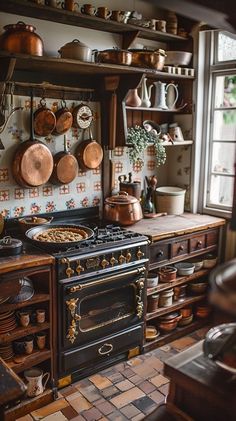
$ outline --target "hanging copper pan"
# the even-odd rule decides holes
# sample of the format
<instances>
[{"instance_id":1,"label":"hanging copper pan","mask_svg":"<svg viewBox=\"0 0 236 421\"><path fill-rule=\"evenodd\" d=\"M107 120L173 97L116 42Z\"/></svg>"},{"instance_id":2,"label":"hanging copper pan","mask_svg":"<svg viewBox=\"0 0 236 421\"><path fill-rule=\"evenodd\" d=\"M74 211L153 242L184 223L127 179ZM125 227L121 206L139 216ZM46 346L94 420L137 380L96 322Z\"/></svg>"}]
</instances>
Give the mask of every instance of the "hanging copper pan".
<instances>
[{"instance_id":1,"label":"hanging copper pan","mask_svg":"<svg viewBox=\"0 0 236 421\"><path fill-rule=\"evenodd\" d=\"M52 133L55 128L56 124L56 117L54 113L46 106L46 102L44 98L43 97L40 101L40 105L41 105L34 113L34 131L36 135L41 136L47 136Z\"/></svg>"},{"instance_id":2,"label":"hanging copper pan","mask_svg":"<svg viewBox=\"0 0 236 421\"><path fill-rule=\"evenodd\" d=\"M34 139L33 134L33 99L31 96L31 108L30 131L30 139L21 143L17 149L14 156L12 166L12 173L15 180L20 186L25 187L34 187L42 185L46 183L49 179L51 175L53 168L53 158L51 153L48 147L42 142Z\"/></svg>"},{"instance_id":3,"label":"hanging copper pan","mask_svg":"<svg viewBox=\"0 0 236 421\"><path fill-rule=\"evenodd\" d=\"M55 114L56 120L56 124L54 129L53 132L54 135L61 135L68 131L72 126L73 121L73 117L72 114L66 106L66 102L64 101L65 100L61 101L61 108L57 110Z\"/></svg>"},{"instance_id":4,"label":"hanging copper pan","mask_svg":"<svg viewBox=\"0 0 236 421\"><path fill-rule=\"evenodd\" d=\"M97 168L101 163L103 158L103 150L100 144L95 141L97 140L94 140L92 134L90 126L89 129L89 139L85 140L82 141L77 147L75 153L75 157L77 158L79 165L82 170L93 169Z\"/></svg>"},{"instance_id":5,"label":"hanging copper pan","mask_svg":"<svg viewBox=\"0 0 236 421\"><path fill-rule=\"evenodd\" d=\"M68 184L72 182L76 177L78 173L78 164L77 159L73 155L68 152L67 147L67 143L66 136L64 136L64 151L61 151L56 154L53 159L54 161L52 176L51 175L50 181L54 184Z\"/></svg>"}]
</instances>

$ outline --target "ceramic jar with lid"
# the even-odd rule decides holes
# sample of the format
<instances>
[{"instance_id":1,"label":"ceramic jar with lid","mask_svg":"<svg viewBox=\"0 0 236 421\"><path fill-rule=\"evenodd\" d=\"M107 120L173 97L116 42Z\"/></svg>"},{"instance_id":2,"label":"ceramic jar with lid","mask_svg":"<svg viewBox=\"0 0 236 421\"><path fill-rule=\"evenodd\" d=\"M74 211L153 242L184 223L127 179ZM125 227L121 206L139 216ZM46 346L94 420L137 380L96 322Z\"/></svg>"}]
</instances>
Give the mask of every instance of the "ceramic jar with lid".
<instances>
[{"instance_id":1,"label":"ceramic jar with lid","mask_svg":"<svg viewBox=\"0 0 236 421\"><path fill-rule=\"evenodd\" d=\"M0 39L0 49L5 50L11 53L20 53L39 56L43 56L43 42L39 35L35 33L36 28L33 26L20 21L15 24L12 24L4 26L5 33L1 34Z\"/></svg>"},{"instance_id":2,"label":"ceramic jar with lid","mask_svg":"<svg viewBox=\"0 0 236 421\"><path fill-rule=\"evenodd\" d=\"M159 298L159 294L154 294L148 297L147 310L148 313L154 312L158 307Z\"/></svg>"},{"instance_id":3,"label":"ceramic jar with lid","mask_svg":"<svg viewBox=\"0 0 236 421\"><path fill-rule=\"evenodd\" d=\"M153 288L157 286L158 284L159 277L157 273L153 272L148 272L147 277L147 288Z\"/></svg>"},{"instance_id":4,"label":"ceramic jar with lid","mask_svg":"<svg viewBox=\"0 0 236 421\"><path fill-rule=\"evenodd\" d=\"M170 290L164 291L160 293L159 302L159 307L168 307L172 305L173 301L173 298L174 292L172 287Z\"/></svg>"}]
</instances>

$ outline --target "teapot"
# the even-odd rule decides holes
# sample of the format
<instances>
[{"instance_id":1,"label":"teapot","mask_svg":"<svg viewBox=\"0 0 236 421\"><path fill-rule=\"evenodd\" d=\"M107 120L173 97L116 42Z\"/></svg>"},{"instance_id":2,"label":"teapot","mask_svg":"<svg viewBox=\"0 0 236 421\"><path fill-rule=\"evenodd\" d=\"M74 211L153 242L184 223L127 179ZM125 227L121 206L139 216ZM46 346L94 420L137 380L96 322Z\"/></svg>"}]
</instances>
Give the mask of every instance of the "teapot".
<instances>
[{"instance_id":1,"label":"teapot","mask_svg":"<svg viewBox=\"0 0 236 421\"><path fill-rule=\"evenodd\" d=\"M147 87L147 79L145 76L142 81L141 88L141 107L145 107L149 108L151 105L151 92L153 85L149 85L151 86Z\"/></svg>"},{"instance_id":2,"label":"teapot","mask_svg":"<svg viewBox=\"0 0 236 421\"><path fill-rule=\"evenodd\" d=\"M165 109L163 110L173 109L173 108L176 103L178 99L178 91L177 86L173 83L169 83L166 87L166 83L160 82L162 81L156 81L158 82L154 82L155 90L154 108ZM172 93L170 99L170 94L169 93L169 97L168 92L170 88L175 90L176 96L175 94L175 98L172 98ZM168 95L168 107L166 103L166 102L167 97Z\"/></svg>"}]
</instances>

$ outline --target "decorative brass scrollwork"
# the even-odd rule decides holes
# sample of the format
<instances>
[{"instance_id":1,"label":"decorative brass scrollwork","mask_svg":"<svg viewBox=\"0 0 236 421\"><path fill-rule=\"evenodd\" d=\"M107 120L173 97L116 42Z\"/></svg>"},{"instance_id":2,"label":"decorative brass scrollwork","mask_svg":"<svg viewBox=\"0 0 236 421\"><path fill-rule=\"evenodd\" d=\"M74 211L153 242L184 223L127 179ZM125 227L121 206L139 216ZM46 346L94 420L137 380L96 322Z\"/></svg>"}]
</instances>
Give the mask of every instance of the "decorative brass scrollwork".
<instances>
[{"instance_id":1,"label":"decorative brass scrollwork","mask_svg":"<svg viewBox=\"0 0 236 421\"><path fill-rule=\"evenodd\" d=\"M67 267L65 271L68 278L69 278L74 274L74 270L70 267L70 263L69 259L65 258L63 258L61 259L61 263L68 265L67 266Z\"/></svg>"},{"instance_id":2,"label":"decorative brass scrollwork","mask_svg":"<svg viewBox=\"0 0 236 421\"><path fill-rule=\"evenodd\" d=\"M137 298L136 305L136 313L139 319L141 319L143 314L143 307L144 307L142 299L142 291L144 288L144 281L141 277L140 279L136 281L137 289L136 300Z\"/></svg>"},{"instance_id":3,"label":"decorative brass scrollwork","mask_svg":"<svg viewBox=\"0 0 236 421\"><path fill-rule=\"evenodd\" d=\"M68 310L69 309L72 320L71 319L71 324L69 327L66 338L72 343L74 343L75 340L77 335L78 335L77 326L77 321L81 320L81 316L77 314L76 313L78 298L73 298L65 302L67 303Z\"/></svg>"},{"instance_id":4,"label":"decorative brass scrollwork","mask_svg":"<svg viewBox=\"0 0 236 421\"><path fill-rule=\"evenodd\" d=\"M80 264L80 260L77 260L76 262L77 264L76 271L79 276L80 274L80 273L84 271L84 267Z\"/></svg>"},{"instance_id":5,"label":"decorative brass scrollwork","mask_svg":"<svg viewBox=\"0 0 236 421\"><path fill-rule=\"evenodd\" d=\"M142 252L140 247L139 247L136 255L139 261L142 257L144 257L144 253Z\"/></svg>"}]
</instances>

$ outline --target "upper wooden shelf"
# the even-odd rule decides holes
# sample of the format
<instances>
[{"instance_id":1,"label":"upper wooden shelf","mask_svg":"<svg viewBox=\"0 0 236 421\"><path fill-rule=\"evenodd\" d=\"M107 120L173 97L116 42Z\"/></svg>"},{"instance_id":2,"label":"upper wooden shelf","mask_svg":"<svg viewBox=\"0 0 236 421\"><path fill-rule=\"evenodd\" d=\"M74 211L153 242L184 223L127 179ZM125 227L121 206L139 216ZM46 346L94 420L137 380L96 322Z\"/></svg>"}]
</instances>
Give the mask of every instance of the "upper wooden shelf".
<instances>
[{"instance_id":1,"label":"upper wooden shelf","mask_svg":"<svg viewBox=\"0 0 236 421\"><path fill-rule=\"evenodd\" d=\"M31 17L38 19L57 22L68 25L82 27L107 32L116 33L123 36L123 48L128 48L136 37L140 37L146 39L159 41L167 43L179 41L187 41L188 39L180 36L153 30L146 28L141 28L135 25L120 23L115 21L107 20L93 16L86 15L78 12L71 12L64 9L54 8L43 5L39 5L35 3L23 0L7 0L0 3L0 10L12 14Z\"/></svg>"}]
</instances>

